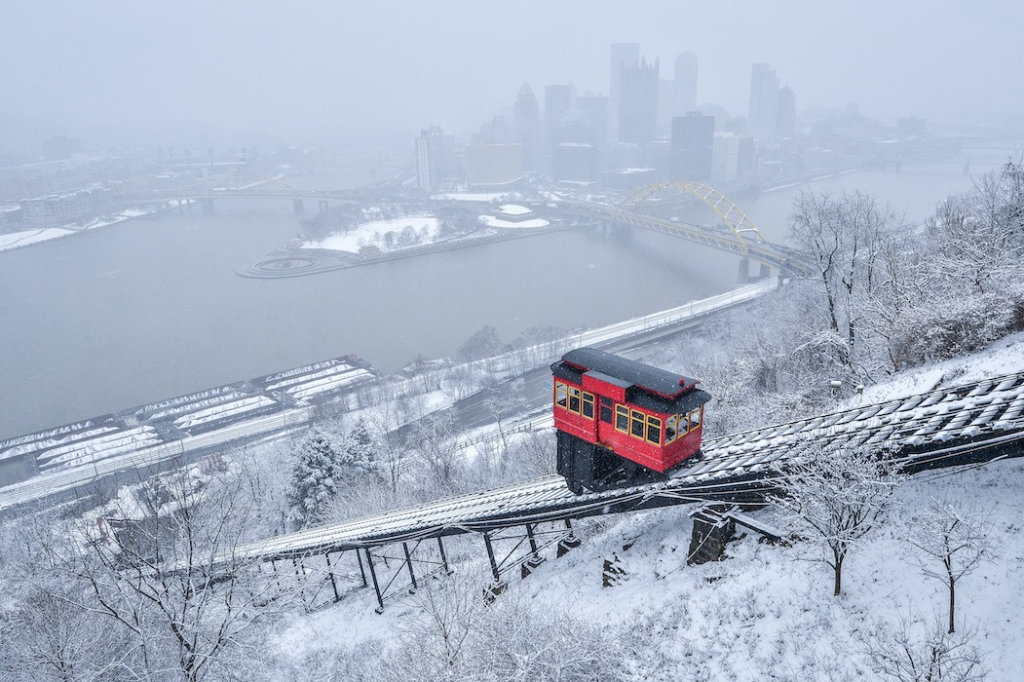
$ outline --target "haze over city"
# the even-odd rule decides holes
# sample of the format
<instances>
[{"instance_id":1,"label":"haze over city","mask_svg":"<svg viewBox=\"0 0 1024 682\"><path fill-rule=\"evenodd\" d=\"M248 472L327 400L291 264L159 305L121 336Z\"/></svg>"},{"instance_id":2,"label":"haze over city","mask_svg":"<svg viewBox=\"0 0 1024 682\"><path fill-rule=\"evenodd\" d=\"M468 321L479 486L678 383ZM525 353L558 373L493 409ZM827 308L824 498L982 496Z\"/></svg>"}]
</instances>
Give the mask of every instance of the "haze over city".
<instances>
[{"instance_id":1,"label":"haze over city","mask_svg":"<svg viewBox=\"0 0 1024 682\"><path fill-rule=\"evenodd\" d=\"M0 638L0 682L523 682L730 682L763 681L1020 682L1024 663L1024 148L1024 6L1019 2L604 1L390 2L226 0L6 2L0 13Z\"/></svg>"},{"instance_id":2,"label":"haze over city","mask_svg":"<svg viewBox=\"0 0 1024 682\"><path fill-rule=\"evenodd\" d=\"M607 45L614 42L637 42L648 61L660 57L662 77L669 77L675 55L686 49L700 58L697 103L717 103L734 114L745 114L751 63L768 62L799 95L799 108L839 108L856 101L864 114L891 122L913 114L936 123L998 120L1024 112L1024 93L1008 75L1024 72L1024 53L1018 43L1024 8L1017 2L900 2L816 3L791 0L783 2L652 2L352 3L306 2L296 5L266 2L86 3L5 3L7 33L0 47L0 57L7 66L0 108L0 137L28 127L86 137L91 132L161 135L180 127L212 131L225 138L261 134L327 139L359 133L402 133L433 123L455 132L470 132L510 100L521 84L573 83L578 92L609 93Z\"/></svg>"}]
</instances>

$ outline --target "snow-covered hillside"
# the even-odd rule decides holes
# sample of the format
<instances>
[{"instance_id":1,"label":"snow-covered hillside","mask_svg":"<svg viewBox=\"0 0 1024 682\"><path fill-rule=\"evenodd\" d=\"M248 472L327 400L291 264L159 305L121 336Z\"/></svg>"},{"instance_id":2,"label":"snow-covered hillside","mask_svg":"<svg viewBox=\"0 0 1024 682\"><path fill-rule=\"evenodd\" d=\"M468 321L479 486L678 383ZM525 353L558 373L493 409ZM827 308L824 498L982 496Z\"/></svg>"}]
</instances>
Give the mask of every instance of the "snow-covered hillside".
<instances>
[{"instance_id":1,"label":"snow-covered hillside","mask_svg":"<svg viewBox=\"0 0 1024 682\"><path fill-rule=\"evenodd\" d=\"M1010 459L974 468L924 473L907 481L897 490L889 519L852 549L845 568L843 595L832 597L831 570L821 562L821 546L807 540L787 546L766 544L750 532L731 544L725 561L695 566L685 565L692 526L687 507L600 519L585 526L583 545L558 560L553 555L527 580L513 582L491 607L481 607L480 591L490 577L479 538L465 539L455 575L392 604L382 615L375 615L372 590L358 592L337 605L310 615L296 616L282 622L271 644L283 680L296 672L320 670L326 679L344 679L343 665L362 675L431 679L446 671L431 668L461 622L468 624L450 673L489 680L480 649L506 651L523 673L541 674L556 648L567 670L601 664L600 652L614 656L614 666L587 679L732 680L811 680L896 679L881 676L878 656L896 646L903 632L923 651L925 636L944 633L948 594L944 583L925 577L921 566L930 560L907 541L932 500L952 500L985 516L993 553L957 584L957 653L977 651L990 680L1017 682L1024 671L1024 544L1019 530L1024 523L1024 460ZM1024 334L1016 334L973 356L933 365L865 391L856 401L873 402L958 382L1024 370ZM614 588L601 586L607 559L624 572ZM548 627L578 632L579 642L551 640ZM754 513L779 526L782 522L766 508ZM412 669L397 663L395 657L420 661Z\"/></svg>"}]
</instances>

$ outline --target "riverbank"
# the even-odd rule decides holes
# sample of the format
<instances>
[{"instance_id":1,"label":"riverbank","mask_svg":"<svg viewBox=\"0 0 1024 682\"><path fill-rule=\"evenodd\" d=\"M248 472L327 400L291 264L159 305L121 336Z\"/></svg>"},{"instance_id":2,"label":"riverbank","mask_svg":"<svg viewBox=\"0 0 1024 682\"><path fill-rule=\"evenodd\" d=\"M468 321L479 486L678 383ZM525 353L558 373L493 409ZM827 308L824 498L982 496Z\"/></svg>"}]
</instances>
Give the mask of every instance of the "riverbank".
<instances>
[{"instance_id":1,"label":"riverbank","mask_svg":"<svg viewBox=\"0 0 1024 682\"><path fill-rule=\"evenodd\" d=\"M162 210L177 208L176 204L165 208L146 211L134 209L127 209L111 218L96 218L82 225L70 224L58 227L45 227L14 232L0 233L0 252L21 248L57 239L95 231L130 220L141 217L153 215Z\"/></svg>"},{"instance_id":2,"label":"riverbank","mask_svg":"<svg viewBox=\"0 0 1024 682\"><path fill-rule=\"evenodd\" d=\"M502 229L499 233L478 231L448 240L369 254L335 250L311 248L300 246L288 246L253 264L235 272L242 277L257 279L273 279L303 277L338 270L360 267L471 247L546 235L579 228L563 225L551 225L543 228L521 229Z\"/></svg>"}]
</instances>

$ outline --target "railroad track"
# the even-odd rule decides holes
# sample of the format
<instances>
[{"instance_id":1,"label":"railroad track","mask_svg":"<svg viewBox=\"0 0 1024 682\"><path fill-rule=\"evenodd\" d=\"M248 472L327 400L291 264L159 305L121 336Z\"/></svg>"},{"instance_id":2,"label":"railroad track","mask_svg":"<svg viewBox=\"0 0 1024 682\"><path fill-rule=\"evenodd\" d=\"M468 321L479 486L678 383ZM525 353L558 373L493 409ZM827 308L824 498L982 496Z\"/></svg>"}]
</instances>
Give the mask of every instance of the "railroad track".
<instances>
[{"instance_id":1,"label":"railroad track","mask_svg":"<svg viewBox=\"0 0 1024 682\"><path fill-rule=\"evenodd\" d=\"M1024 453L1024 372L841 411L706 441L702 457L677 471L669 480L647 485L581 495L571 494L561 477L545 477L494 490L473 493L416 507L267 539L233 552L233 561L243 557L268 561L303 557L469 533L484 533L503 528L695 502L719 501L754 502L775 488L788 463L800 461L827 447L867 448L886 451L908 471L949 466Z\"/></svg>"}]
</instances>

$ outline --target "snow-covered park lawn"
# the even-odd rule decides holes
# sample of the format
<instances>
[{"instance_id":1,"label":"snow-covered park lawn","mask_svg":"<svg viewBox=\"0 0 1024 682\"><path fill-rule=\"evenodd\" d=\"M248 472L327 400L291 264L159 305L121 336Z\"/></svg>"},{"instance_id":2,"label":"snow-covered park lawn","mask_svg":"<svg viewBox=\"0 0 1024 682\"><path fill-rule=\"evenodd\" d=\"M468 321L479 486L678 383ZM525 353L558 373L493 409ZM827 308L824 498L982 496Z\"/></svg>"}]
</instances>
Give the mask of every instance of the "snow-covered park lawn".
<instances>
[{"instance_id":1,"label":"snow-covered park lawn","mask_svg":"<svg viewBox=\"0 0 1024 682\"><path fill-rule=\"evenodd\" d=\"M369 222L342 233L331 235L320 241L306 241L301 248L334 250L357 253L365 246L377 247L382 251L389 251L432 243L437 239L438 227L438 218L431 216L412 216L395 219Z\"/></svg>"}]
</instances>

